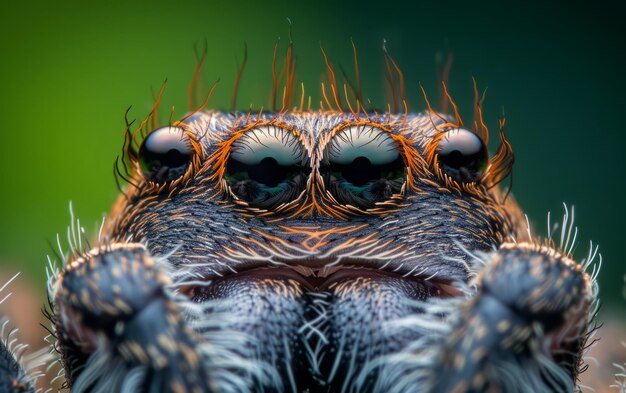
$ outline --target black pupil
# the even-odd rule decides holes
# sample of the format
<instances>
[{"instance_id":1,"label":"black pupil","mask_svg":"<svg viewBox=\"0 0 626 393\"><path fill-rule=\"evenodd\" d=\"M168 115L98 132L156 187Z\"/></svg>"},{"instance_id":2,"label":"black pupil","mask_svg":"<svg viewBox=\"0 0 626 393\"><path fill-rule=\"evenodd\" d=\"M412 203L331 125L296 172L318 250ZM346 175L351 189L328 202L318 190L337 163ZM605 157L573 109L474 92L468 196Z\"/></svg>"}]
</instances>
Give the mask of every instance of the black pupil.
<instances>
[{"instance_id":1,"label":"black pupil","mask_svg":"<svg viewBox=\"0 0 626 393\"><path fill-rule=\"evenodd\" d=\"M376 203L387 200L400 192L405 176L405 165L402 157L399 153L395 158L380 164L378 157L368 156L358 156L347 164L339 163L330 158L327 164L322 166L320 170L328 189L339 203L364 208L374 207Z\"/></svg>"},{"instance_id":2,"label":"black pupil","mask_svg":"<svg viewBox=\"0 0 626 393\"><path fill-rule=\"evenodd\" d=\"M164 153L156 151L148 153L148 156L154 160L152 161L158 161L160 165L169 167L170 168L177 168L187 163L189 159L189 154L182 153L176 148L172 148Z\"/></svg>"},{"instance_id":3,"label":"black pupil","mask_svg":"<svg viewBox=\"0 0 626 393\"><path fill-rule=\"evenodd\" d=\"M377 165L373 165L369 159L363 156L359 156L353 160L351 164L345 165L333 164L335 170L341 172L343 178L355 186L362 186L373 180L377 180L381 178L381 167Z\"/></svg>"},{"instance_id":4,"label":"black pupil","mask_svg":"<svg viewBox=\"0 0 626 393\"><path fill-rule=\"evenodd\" d=\"M365 186L369 183L381 180L394 180L403 176L404 170L404 164L402 158L399 156L392 161L382 164L373 164L369 158L364 156L358 156L350 164L340 164L330 160L330 165L322 168L322 172L326 173L330 172L357 187Z\"/></svg>"},{"instance_id":5,"label":"black pupil","mask_svg":"<svg viewBox=\"0 0 626 393\"><path fill-rule=\"evenodd\" d=\"M146 138L141 147L139 153L140 163L142 170L147 177L157 182L170 181L182 176L190 163L193 155L193 149L182 129L173 127L165 127L154 131Z\"/></svg>"},{"instance_id":6,"label":"black pupil","mask_svg":"<svg viewBox=\"0 0 626 393\"><path fill-rule=\"evenodd\" d=\"M245 164L231 158L228 163L227 172L231 173L246 172L249 179L269 187L275 187L282 182L286 180L290 167L280 165L274 157L265 157L257 164Z\"/></svg>"},{"instance_id":7,"label":"black pupil","mask_svg":"<svg viewBox=\"0 0 626 393\"><path fill-rule=\"evenodd\" d=\"M453 168L460 168L465 167L472 168L477 166L476 157L477 159L476 152L467 151L463 152L459 150L454 150L448 154L442 155L446 165Z\"/></svg>"},{"instance_id":8,"label":"black pupil","mask_svg":"<svg viewBox=\"0 0 626 393\"><path fill-rule=\"evenodd\" d=\"M486 166L488 159L488 153L487 148L481 139L473 133L466 130L460 129L449 131L445 137L440 140L437 149L439 159L446 173L455 179L461 181L474 181L480 177Z\"/></svg>"},{"instance_id":9,"label":"black pupil","mask_svg":"<svg viewBox=\"0 0 626 393\"><path fill-rule=\"evenodd\" d=\"M256 207L270 209L285 203L291 202L298 197L305 186L306 177L304 173L305 167L299 164L282 165L277 158L270 156L263 157L260 161L252 164L239 161L231 155L227 161L225 178L229 185L232 192L239 198Z\"/></svg>"}]
</instances>

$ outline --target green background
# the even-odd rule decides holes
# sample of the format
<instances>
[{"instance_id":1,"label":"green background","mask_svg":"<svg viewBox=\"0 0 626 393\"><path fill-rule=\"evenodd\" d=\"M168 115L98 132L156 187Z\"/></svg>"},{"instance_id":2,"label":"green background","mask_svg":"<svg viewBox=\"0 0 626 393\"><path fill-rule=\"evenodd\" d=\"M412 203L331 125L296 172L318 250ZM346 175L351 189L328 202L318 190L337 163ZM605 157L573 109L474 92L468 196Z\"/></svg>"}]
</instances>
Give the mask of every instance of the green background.
<instances>
[{"instance_id":1,"label":"green background","mask_svg":"<svg viewBox=\"0 0 626 393\"><path fill-rule=\"evenodd\" d=\"M76 213L91 234L118 194L111 169L122 144L123 112L132 103L131 117L143 118L151 106L150 87L158 88L166 76L169 80L163 108L176 104L180 115L184 112L186 88L194 68L193 46L207 38L209 53L204 75L207 82L222 78L211 105L220 109L228 106L238 58L242 58L244 42L249 46L249 63L241 85L239 106L267 104L271 82L270 58L276 38L282 36L283 49L288 37L287 17L292 20L299 79L306 81L308 92L319 98L318 83L325 71L319 49L321 42L335 65L351 68L351 37L357 44L366 94L381 106L384 89L382 39L405 72L412 110L422 111L425 106L419 92L419 81L435 98L438 84L435 69L435 54L449 49L455 56L449 88L465 114L471 113L471 76L476 77L480 86L489 87L484 118L493 130L504 107L507 117L507 132L517 155L513 192L541 233L550 209L557 218L563 213L562 202L575 205L580 234L576 257L584 257L589 239L600 243L605 262L600 277L605 310L619 309L626 270L620 249L626 221L623 188L625 131L624 126L624 24L616 7L595 1L592 6L572 3L533 5L527 2L459 5L447 2L412 3L264 2L175 2L154 1L142 3L87 2L70 4L28 2L5 2L0 8L0 108L2 149L0 155L0 270L6 274L21 270L30 275L43 294L45 255L51 251L46 243L69 224L68 201L72 199Z\"/></svg>"}]
</instances>

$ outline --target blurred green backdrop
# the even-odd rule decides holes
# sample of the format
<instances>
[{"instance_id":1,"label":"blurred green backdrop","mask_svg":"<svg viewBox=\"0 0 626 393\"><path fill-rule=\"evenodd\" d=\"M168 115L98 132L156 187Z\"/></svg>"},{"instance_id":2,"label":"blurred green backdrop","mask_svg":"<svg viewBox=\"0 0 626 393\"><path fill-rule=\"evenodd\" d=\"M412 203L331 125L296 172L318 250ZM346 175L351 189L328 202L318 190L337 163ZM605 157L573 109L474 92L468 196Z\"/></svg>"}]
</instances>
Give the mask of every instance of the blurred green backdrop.
<instances>
[{"instance_id":1,"label":"blurred green backdrop","mask_svg":"<svg viewBox=\"0 0 626 393\"><path fill-rule=\"evenodd\" d=\"M517 155L513 192L542 233L548 209L558 218L563 213L561 202L575 205L580 234L577 257L584 256L590 238L600 243L605 262L600 276L603 301L611 310L621 299L626 269L620 248L626 222L623 187L625 132L622 128L626 79L623 72L624 26L616 6L595 2L591 5L569 3L533 5L529 3L455 4L447 2L351 2L232 1L227 4L205 1L176 2L155 0L148 2L5 2L0 7L3 21L0 25L0 101L2 149L0 156L0 265L0 270L6 274L21 270L30 275L43 294L45 255L50 252L47 243L69 224L68 201L73 200L76 214L92 233L118 194L111 170L122 143L123 111L132 104L131 117L144 117L151 104L150 87L158 88L166 76L169 81L163 107L175 104L184 112L186 88L194 68L193 45L207 39L209 53L204 75L206 80L222 79L210 106L228 107L238 59L242 58L244 42L249 46L249 64L240 89L240 107L267 104L271 82L271 54L276 38L282 36L283 49L288 37L287 17L292 20L299 79L305 81L311 94L318 96L318 83L325 70L319 48L321 42L335 65L351 69L351 36L357 44L366 95L381 103L384 89L382 39L405 72L412 109L422 111L425 106L417 85L420 81L433 97L437 94L435 54L450 49L455 58L449 87L464 113L471 112L471 76L475 76L482 87L489 86L485 117L492 130L504 106L507 117L507 132Z\"/></svg>"}]
</instances>

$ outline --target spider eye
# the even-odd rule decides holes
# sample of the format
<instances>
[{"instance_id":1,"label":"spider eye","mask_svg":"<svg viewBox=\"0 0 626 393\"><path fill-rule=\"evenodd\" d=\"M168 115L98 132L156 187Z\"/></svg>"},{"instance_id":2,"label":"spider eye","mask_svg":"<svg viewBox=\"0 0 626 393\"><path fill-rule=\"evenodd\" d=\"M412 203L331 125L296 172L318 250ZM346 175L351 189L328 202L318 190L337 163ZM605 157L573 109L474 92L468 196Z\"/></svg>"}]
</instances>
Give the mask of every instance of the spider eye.
<instances>
[{"instance_id":1,"label":"spider eye","mask_svg":"<svg viewBox=\"0 0 626 393\"><path fill-rule=\"evenodd\" d=\"M145 177L150 180L159 183L171 181L183 176L192 161L195 152L189 137L181 127L170 127L159 128L151 132L144 140L139 150L139 161L141 169Z\"/></svg>"},{"instance_id":2,"label":"spider eye","mask_svg":"<svg viewBox=\"0 0 626 393\"><path fill-rule=\"evenodd\" d=\"M472 182L480 179L486 168L488 161L488 153L487 148L481 138L472 132L467 130L458 128L446 131L444 136L438 143L436 151L440 167L452 178L461 182Z\"/></svg>"},{"instance_id":3,"label":"spider eye","mask_svg":"<svg viewBox=\"0 0 626 393\"><path fill-rule=\"evenodd\" d=\"M305 163L305 152L299 140L293 132L274 126L264 126L248 131L233 143L227 163L224 177L232 192L239 198L256 207L267 208L273 208L296 199L305 188L306 180L309 171Z\"/></svg>"},{"instance_id":4,"label":"spider eye","mask_svg":"<svg viewBox=\"0 0 626 393\"><path fill-rule=\"evenodd\" d=\"M320 170L327 188L340 203L365 208L373 207L375 203L389 199L394 194L399 193L406 178L404 161L397 142L384 131L378 128L370 126L352 126L343 130L333 137L325 151Z\"/></svg>"}]
</instances>

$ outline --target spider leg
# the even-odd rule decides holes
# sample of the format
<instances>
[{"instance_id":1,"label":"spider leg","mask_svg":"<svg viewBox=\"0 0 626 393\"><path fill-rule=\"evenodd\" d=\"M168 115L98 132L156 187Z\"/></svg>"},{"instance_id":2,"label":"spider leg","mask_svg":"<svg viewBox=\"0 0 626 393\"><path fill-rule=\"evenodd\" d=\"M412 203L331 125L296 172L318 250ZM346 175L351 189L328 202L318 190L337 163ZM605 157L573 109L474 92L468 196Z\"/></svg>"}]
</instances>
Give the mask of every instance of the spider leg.
<instances>
[{"instance_id":1,"label":"spider leg","mask_svg":"<svg viewBox=\"0 0 626 393\"><path fill-rule=\"evenodd\" d=\"M397 327L423 331L421 337L407 344L403 350L386 356L373 365L381 369L376 391L392 393L431 392L511 392L516 393L577 391L577 377L585 368L582 357L592 330L591 321L595 314L597 288L592 277L584 271L584 267L554 249L525 243L506 243L498 250L485 257L485 264L470 283L466 297L434 299L421 303L422 312L396 322Z\"/></svg>"},{"instance_id":2,"label":"spider leg","mask_svg":"<svg viewBox=\"0 0 626 393\"><path fill-rule=\"evenodd\" d=\"M59 345L64 346L66 375L73 392L104 390L109 391L210 392L215 390L211 383L210 372L206 366L211 360L203 358L202 339L187 326L185 315L175 297L167 288L170 283L170 277L159 268L144 246L137 244L123 244L97 248L70 262L58 277L53 290Z\"/></svg>"},{"instance_id":3,"label":"spider leg","mask_svg":"<svg viewBox=\"0 0 626 393\"><path fill-rule=\"evenodd\" d=\"M35 388L32 383L32 381L14 355L14 351L10 350L10 345L3 336L0 340L0 393L24 393L35 392ZM7 336L8 339L11 335L10 333Z\"/></svg>"},{"instance_id":4,"label":"spider leg","mask_svg":"<svg viewBox=\"0 0 626 393\"><path fill-rule=\"evenodd\" d=\"M46 363L41 350L38 354L27 353L28 345L24 344L16 337L18 329L12 327L8 318L6 318L0 315L0 393L35 393L36 378L42 375L36 367ZM5 283L0 282L0 305L10 297L12 293L6 294L1 293L20 273L17 273ZM30 361L25 361L25 355L27 355ZM39 355L39 359L35 358Z\"/></svg>"},{"instance_id":5,"label":"spider leg","mask_svg":"<svg viewBox=\"0 0 626 393\"><path fill-rule=\"evenodd\" d=\"M522 243L504 245L495 253L475 281L477 292L474 297L462 306L449 336L444 339L432 370L431 392L447 392L571 392L575 390L577 376L582 366L582 351L585 347L595 294L592 280L582 266L551 248Z\"/></svg>"}]
</instances>

